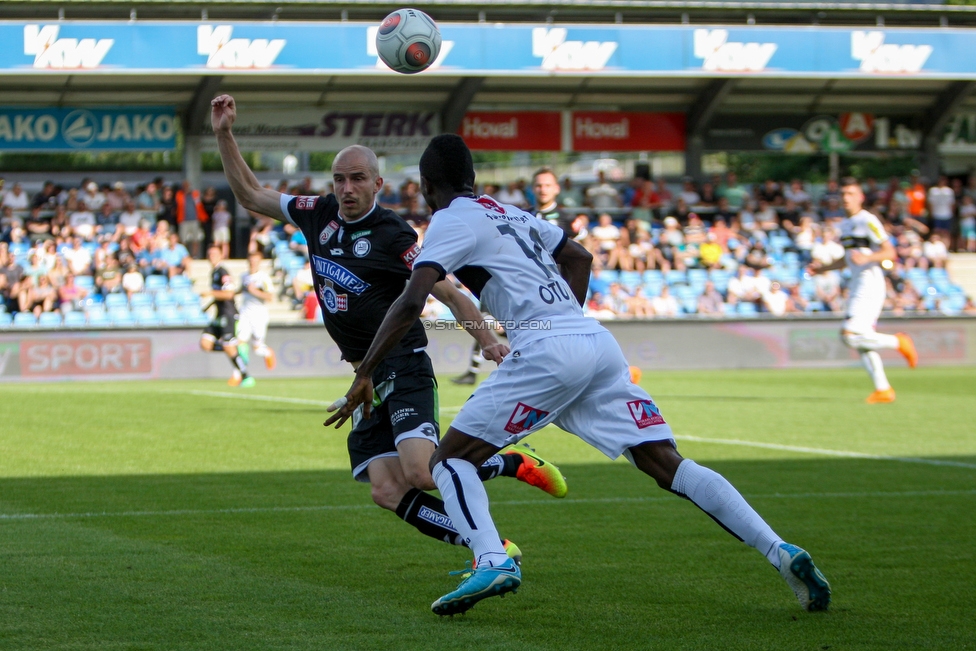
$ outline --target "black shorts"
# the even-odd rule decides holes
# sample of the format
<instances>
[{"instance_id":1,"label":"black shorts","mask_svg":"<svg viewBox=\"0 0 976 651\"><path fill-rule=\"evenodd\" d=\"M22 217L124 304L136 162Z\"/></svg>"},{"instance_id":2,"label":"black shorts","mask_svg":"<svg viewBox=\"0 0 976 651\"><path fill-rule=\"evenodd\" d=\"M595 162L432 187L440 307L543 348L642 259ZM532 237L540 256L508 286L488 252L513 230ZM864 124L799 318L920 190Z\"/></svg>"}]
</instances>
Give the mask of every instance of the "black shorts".
<instances>
[{"instance_id":1,"label":"black shorts","mask_svg":"<svg viewBox=\"0 0 976 651\"><path fill-rule=\"evenodd\" d=\"M373 459L397 456L396 444L407 438L426 438L436 445L439 441L438 402L437 386L430 359L424 352L386 358L373 373L374 395L373 406L369 419L363 421L361 407L353 414L353 429L348 436L348 447L353 475L356 480L368 482L367 466Z\"/></svg>"},{"instance_id":2,"label":"black shorts","mask_svg":"<svg viewBox=\"0 0 976 651\"><path fill-rule=\"evenodd\" d=\"M219 316L210 323L204 330L203 335L214 338L214 351L223 350L223 345L233 345L237 343L236 337L238 318L230 319L223 316Z\"/></svg>"}]
</instances>

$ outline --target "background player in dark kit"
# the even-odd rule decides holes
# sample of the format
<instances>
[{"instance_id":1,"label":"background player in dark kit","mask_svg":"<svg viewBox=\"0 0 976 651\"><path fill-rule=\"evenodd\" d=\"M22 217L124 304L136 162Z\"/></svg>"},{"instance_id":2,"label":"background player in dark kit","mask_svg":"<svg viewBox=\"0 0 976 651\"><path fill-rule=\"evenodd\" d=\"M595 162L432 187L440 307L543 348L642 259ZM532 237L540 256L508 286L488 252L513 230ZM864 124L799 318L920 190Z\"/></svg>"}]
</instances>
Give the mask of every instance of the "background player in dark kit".
<instances>
[{"instance_id":1,"label":"background player in dark kit","mask_svg":"<svg viewBox=\"0 0 976 651\"><path fill-rule=\"evenodd\" d=\"M233 386L252 387L255 381L247 373L247 365L245 359L240 355L236 334L238 314L235 302L236 289L232 276L221 264L223 260L220 246L212 246L207 251L208 259L213 267L211 278L211 294L216 312L215 317L201 335L200 346L204 351L211 352L223 351L230 360L235 372L228 383Z\"/></svg>"},{"instance_id":2,"label":"background player in dark kit","mask_svg":"<svg viewBox=\"0 0 976 651\"><path fill-rule=\"evenodd\" d=\"M393 212L376 206L375 199L383 184L375 154L363 146L350 146L338 154L333 165L334 194L323 197L293 197L262 187L241 156L231 130L236 114L234 99L224 94L212 101L212 120L225 172L236 197L246 209L297 225L307 237L316 291L327 330L340 348L343 358L357 368L386 313L410 277L413 258L419 253L416 232ZM424 350L428 342L422 323L417 319L396 350L390 352L372 375L378 392L371 414L356 413L348 444L355 478L371 482L373 501L394 512L423 533L448 542L463 544L446 514L441 500L423 491L435 488L429 469L429 459L438 441L436 386L430 362ZM483 480L500 475L516 476L561 498L567 490L557 468L522 450L493 456L483 467ZM481 314L471 301L450 283L440 283L434 294L462 321L482 322ZM484 348L486 358L498 362L509 352L488 329L468 330Z\"/></svg>"}]
</instances>

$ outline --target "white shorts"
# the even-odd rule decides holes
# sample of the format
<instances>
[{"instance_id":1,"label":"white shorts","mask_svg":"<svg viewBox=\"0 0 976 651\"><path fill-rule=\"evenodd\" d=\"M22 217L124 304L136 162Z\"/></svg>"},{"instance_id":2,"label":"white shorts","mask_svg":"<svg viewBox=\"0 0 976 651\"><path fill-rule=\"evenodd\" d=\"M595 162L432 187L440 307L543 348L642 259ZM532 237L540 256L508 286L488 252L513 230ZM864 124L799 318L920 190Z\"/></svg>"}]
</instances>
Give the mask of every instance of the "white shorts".
<instances>
[{"instance_id":1,"label":"white shorts","mask_svg":"<svg viewBox=\"0 0 976 651\"><path fill-rule=\"evenodd\" d=\"M265 345L269 320L269 315L267 309L263 307L256 308L243 308L240 313L238 324L237 337L240 342L247 343L253 343L256 347Z\"/></svg>"},{"instance_id":2,"label":"white shorts","mask_svg":"<svg viewBox=\"0 0 976 651\"><path fill-rule=\"evenodd\" d=\"M849 289L849 297L846 318L842 326L843 330L854 333L865 333L875 330L878 319L882 311L886 297L886 286L883 274L879 268L862 274L851 282Z\"/></svg>"},{"instance_id":3,"label":"white shorts","mask_svg":"<svg viewBox=\"0 0 976 651\"><path fill-rule=\"evenodd\" d=\"M500 447L514 443L551 423L577 436L614 460L629 449L647 441L674 440L671 429L648 394L630 381L629 367L616 341L608 331L594 334L561 335L535 340L511 352L502 363L476 390L453 421L452 428Z\"/></svg>"},{"instance_id":4,"label":"white shorts","mask_svg":"<svg viewBox=\"0 0 976 651\"><path fill-rule=\"evenodd\" d=\"M230 229L226 226L221 227L215 227L213 230L213 240L214 244L221 244L230 242Z\"/></svg>"}]
</instances>

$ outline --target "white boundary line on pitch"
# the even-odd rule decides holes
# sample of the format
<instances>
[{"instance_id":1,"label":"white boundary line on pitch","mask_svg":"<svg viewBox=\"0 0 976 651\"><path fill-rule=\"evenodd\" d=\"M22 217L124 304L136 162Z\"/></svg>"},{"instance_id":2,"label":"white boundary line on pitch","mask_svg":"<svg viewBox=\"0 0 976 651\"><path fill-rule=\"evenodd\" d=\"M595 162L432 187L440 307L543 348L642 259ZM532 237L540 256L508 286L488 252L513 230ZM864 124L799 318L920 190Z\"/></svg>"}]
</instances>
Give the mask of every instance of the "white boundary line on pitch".
<instances>
[{"instance_id":1,"label":"white boundary line on pitch","mask_svg":"<svg viewBox=\"0 0 976 651\"><path fill-rule=\"evenodd\" d=\"M709 438L686 435L675 436L676 440L694 442L760 448L827 456L890 461L939 466L947 466L971 469L976 469L976 464L946 460L912 457L903 457L880 455L850 451L786 445L742 440ZM328 406L333 403L328 402L296 398L200 390L191 390L184 392L194 395L262 401ZM457 413L461 407L442 407L440 411L446 413Z\"/></svg>"},{"instance_id":2,"label":"white boundary line on pitch","mask_svg":"<svg viewBox=\"0 0 976 651\"><path fill-rule=\"evenodd\" d=\"M324 505L281 507L250 507L219 509L187 509L148 511L59 513L22 513L0 514L0 522L33 520L111 518L118 517L143 517L280 513L355 510L371 510L377 508L371 504L352 505ZM910 497L928 497L976 495L976 489L966 490L945 490L889 492L879 491L855 492L787 493L746 495L749 500L769 499L873 498ZM553 500L514 500L493 502L493 506L534 506L621 503L640 503L673 501L676 497L668 495L659 497L607 498L588 498Z\"/></svg>"},{"instance_id":3,"label":"white boundary line on pitch","mask_svg":"<svg viewBox=\"0 0 976 651\"><path fill-rule=\"evenodd\" d=\"M678 440L716 444L751 447L787 451L821 455L876 460L892 461L941 466L947 466L976 469L976 464L945 460L911 457L902 457L864 453L850 451L826 449L748 441L736 439L719 439L682 435L674 437Z\"/></svg>"}]
</instances>

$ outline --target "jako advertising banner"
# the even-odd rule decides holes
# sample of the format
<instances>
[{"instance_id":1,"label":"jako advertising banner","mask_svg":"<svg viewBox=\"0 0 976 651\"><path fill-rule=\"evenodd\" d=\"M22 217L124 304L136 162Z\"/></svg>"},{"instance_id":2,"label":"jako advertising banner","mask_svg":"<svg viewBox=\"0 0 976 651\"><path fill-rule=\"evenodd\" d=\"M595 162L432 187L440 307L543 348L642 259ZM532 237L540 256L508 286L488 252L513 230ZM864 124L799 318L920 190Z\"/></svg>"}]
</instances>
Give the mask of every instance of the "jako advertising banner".
<instances>
[{"instance_id":1,"label":"jako advertising banner","mask_svg":"<svg viewBox=\"0 0 976 651\"><path fill-rule=\"evenodd\" d=\"M554 74L692 76L735 75L793 77L887 77L976 79L972 30L951 28L853 28L809 26L752 26L576 25L474 24L442 23L443 48L428 74L550 75ZM0 22L0 69L9 74L66 71L112 73L154 72L199 74L268 71L338 74L391 73L377 58L374 41L377 26L363 23L295 22L252 23L74 22L9 22Z\"/></svg>"},{"instance_id":2,"label":"jako advertising banner","mask_svg":"<svg viewBox=\"0 0 976 651\"><path fill-rule=\"evenodd\" d=\"M176 115L174 107L92 108L0 108L0 150L29 152L46 151L117 151L121 150L166 151L176 149Z\"/></svg>"}]
</instances>

